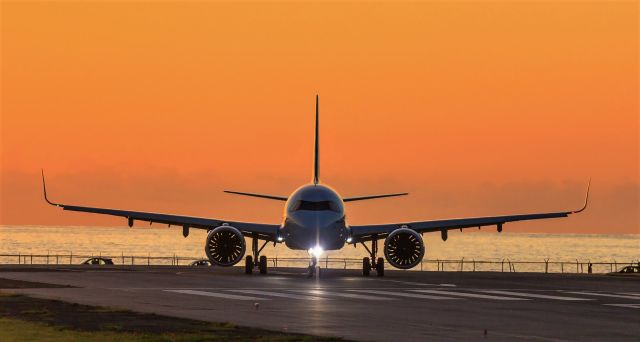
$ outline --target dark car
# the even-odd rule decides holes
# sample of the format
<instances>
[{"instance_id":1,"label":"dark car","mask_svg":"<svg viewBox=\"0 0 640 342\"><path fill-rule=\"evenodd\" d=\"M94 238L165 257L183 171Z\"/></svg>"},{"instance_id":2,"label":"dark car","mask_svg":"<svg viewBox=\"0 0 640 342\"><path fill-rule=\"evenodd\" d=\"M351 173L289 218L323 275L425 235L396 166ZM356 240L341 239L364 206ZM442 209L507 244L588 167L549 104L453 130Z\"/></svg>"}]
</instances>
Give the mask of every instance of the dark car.
<instances>
[{"instance_id":1,"label":"dark car","mask_svg":"<svg viewBox=\"0 0 640 342\"><path fill-rule=\"evenodd\" d=\"M618 273L640 273L640 266L628 265L630 266L626 266L619 270Z\"/></svg>"},{"instance_id":2,"label":"dark car","mask_svg":"<svg viewBox=\"0 0 640 342\"><path fill-rule=\"evenodd\" d=\"M199 259L201 260L192 261L194 262L190 263L190 266L212 266L211 262L207 259Z\"/></svg>"},{"instance_id":3,"label":"dark car","mask_svg":"<svg viewBox=\"0 0 640 342\"><path fill-rule=\"evenodd\" d=\"M112 265L114 264L112 259L108 258L96 257L92 258L90 258L81 263L84 265Z\"/></svg>"}]
</instances>

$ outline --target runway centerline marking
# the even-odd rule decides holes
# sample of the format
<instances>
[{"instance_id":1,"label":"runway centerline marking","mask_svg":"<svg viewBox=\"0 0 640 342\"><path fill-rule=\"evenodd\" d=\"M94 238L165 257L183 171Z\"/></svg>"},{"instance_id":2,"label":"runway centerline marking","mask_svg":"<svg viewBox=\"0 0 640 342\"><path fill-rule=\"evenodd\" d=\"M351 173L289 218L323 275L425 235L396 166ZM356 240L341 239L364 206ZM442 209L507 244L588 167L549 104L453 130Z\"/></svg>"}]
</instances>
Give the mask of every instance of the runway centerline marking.
<instances>
[{"instance_id":1,"label":"runway centerline marking","mask_svg":"<svg viewBox=\"0 0 640 342\"><path fill-rule=\"evenodd\" d=\"M230 294L226 293L216 292L212 292L192 290L164 290L162 291L175 293L186 294L204 296L214 297L227 299L242 300L269 300L268 298L264 298L248 296Z\"/></svg>"},{"instance_id":2,"label":"runway centerline marking","mask_svg":"<svg viewBox=\"0 0 640 342\"><path fill-rule=\"evenodd\" d=\"M422 289L418 290L412 290L410 291L423 293L438 294L456 296L474 298L486 299L501 300L528 300L530 299L522 298L508 297L489 295L470 293L457 292L453 291L433 290L425 290Z\"/></svg>"},{"instance_id":3,"label":"runway centerline marking","mask_svg":"<svg viewBox=\"0 0 640 342\"><path fill-rule=\"evenodd\" d=\"M572 292L565 292L568 293L577 294L591 296L596 296L609 297L618 298L631 299L640 300L640 297L634 296L621 295L604 293L586 292L576 292L570 291Z\"/></svg>"},{"instance_id":4,"label":"runway centerline marking","mask_svg":"<svg viewBox=\"0 0 640 342\"><path fill-rule=\"evenodd\" d=\"M357 299L372 300L396 300L393 298L389 298L372 296L360 294L349 293L335 292L331 292L323 290L317 289L311 290L293 290L291 291L302 293L308 293L319 296L333 296L349 298Z\"/></svg>"},{"instance_id":5,"label":"runway centerline marking","mask_svg":"<svg viewBox=\"0 0 640 342\"><path fill-rule=\"evenodd\" d=\"M421 294L410 293L400 292L389 291L371 290L349 290L347 291L355 292L379 294L380 295L395 296L413 298L429 299L442 300L457 300L461 298L446 297L442 296L437 296Z\"/></svg>"},{"instance_id":6,"label":"runway centerline marking","mask_svg":"<svg viewBox=\"0 0 640 342\"><path fill-rule=\"evenodd\" d=\"M527 293L515 292L511 291L493 290L478 290L476 291L481 292L495 294L510 295L517 296L534 298L549 299L569 301L590 301L594 299L584 298L570 297L550 295L539 294Z\"/></svg>"},{"instance_id":7,"label":"runway centerline marking","mask_svg":"<svg viewBox=\"0 0 640 342\"><path fill-rule=\"evenodd\" d=\"M245 293L259 295L287 298L293 299L310 300L324 300L328 298L317 297L313 296L299 295L287 293L275 292L259 290L239 289L235 289L231 290L226 290L229 291L241 293Z\"/></svg>"}]
</instances>

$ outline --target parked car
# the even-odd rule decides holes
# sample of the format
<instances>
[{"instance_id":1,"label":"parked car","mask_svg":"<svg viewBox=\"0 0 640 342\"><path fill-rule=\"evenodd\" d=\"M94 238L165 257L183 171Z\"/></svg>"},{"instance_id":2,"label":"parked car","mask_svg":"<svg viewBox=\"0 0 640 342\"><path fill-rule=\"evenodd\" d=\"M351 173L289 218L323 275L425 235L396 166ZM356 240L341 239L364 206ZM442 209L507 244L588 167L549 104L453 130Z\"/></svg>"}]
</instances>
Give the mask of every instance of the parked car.
<instances>
[{"instance_id":1,"label":"parked car","mask_svg":"<svg viewBox=\"0 0 640 342\"><path fill-rule=\"evenodd\" d=\"M114 264L112 259L108 258L96 257L92 258L90 258L81 263L81 264L86 265L112 265Z\"/></svg>"},{"instance_id":2,"label":"parked car","mask_svg":"<svg viewBox=\"0 0 640 342\"><path fill-rule=\"evenodd\" d=\"M640 273L640 265L628 265L630 266L626 266L619 270L618 273Z\"/></svg>"},{"instance_id":3,"label":"parked car","mask_svg":"<svg viewBox=\"0 0 640 342\"><path fill-rule=\"evenodd\" d=\"M207 259L199 259L201 260L197 260L190 263L190 266L212 266L211 262Z\"/></svg>"}]
</instances>

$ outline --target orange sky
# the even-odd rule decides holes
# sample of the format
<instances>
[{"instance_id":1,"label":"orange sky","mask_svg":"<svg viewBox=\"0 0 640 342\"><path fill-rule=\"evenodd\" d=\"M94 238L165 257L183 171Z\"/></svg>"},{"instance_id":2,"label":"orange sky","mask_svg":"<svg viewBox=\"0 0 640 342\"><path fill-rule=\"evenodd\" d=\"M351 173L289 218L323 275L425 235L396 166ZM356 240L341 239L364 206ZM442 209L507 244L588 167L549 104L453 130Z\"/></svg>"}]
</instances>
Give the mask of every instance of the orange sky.
<instances>
[{"instance_id":1,"label":"orange sky","mask_svg":"<svg viewBox=\"0 0 640 342\"><path fill-rule=\"evenodd\" d=\"M255 4L184 2L152 3L14 2L2 1L0 224L85 225L126 226L123 219L65 212L43 204L38 170L43 166L48 176L50 196L59 202L253 221L280 222L283 203L222 194L223 188L286 195L311 177L314 95L320 94L321 122L321 180L348 196L395 191L411 191L409 197L348 204L348 220L353 224L572 209L581 205L587 180L593 178L592 201L587 212L567 219L507 224L506 231L610 233L639 233L638 2L495 2L375 4L304 3Z\"/></svg>"}]
</instances>

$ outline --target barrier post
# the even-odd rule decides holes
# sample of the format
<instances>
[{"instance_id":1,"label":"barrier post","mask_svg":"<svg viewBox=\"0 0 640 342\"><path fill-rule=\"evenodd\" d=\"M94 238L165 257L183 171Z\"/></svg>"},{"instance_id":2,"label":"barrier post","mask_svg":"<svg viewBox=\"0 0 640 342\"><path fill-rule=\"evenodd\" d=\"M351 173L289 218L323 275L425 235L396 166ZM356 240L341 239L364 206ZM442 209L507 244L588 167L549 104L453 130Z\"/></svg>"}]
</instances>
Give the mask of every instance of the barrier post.
<instances>
[{"instance_id":1,"label":"barrier post","mask_svg":"<svg viewBox=\"0 0 640 342\"><path fill-rule=\"evenodd\" d=\"M545 259L545 274L548 273L548 263L549 259L547 259L549 258Z\"/></svg>"}]
</instances>

